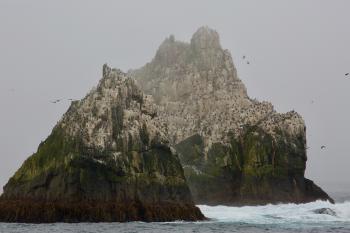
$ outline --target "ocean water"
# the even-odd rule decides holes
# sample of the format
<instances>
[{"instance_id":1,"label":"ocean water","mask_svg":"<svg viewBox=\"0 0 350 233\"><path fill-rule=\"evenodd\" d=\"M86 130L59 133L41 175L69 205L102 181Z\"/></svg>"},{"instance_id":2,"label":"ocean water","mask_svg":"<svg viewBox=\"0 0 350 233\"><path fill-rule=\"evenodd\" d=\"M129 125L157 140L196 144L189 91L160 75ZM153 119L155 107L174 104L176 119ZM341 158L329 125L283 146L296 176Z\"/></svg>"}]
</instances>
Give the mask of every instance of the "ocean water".
<instances>
[{"instance_id":1,"label":"ocean water","mask_svg":"<svg viewBox=\"0 0 350 233\"><path fill-rule=\"evenodd\" d=\"M310 232L314 233L321 232L350 232L350 202L332 204L328 202L320 201L304 204L287 204L256 206L235 207L219 206L210 206L200 205L199 207L202 211L211 220L202 222L184 222L152 223L137 222L123 223L90 223L68 224L64 223L44 224L18 224L0 223L0 232L23 233L64 233L68 232L85 233L105 232L110 233L118 232L127 233L145 232L152 233L159 233L196 232L200 233L213 232L240 232L249 233L272 232ZM313 211L322 208L330 208L335 212L335 216L324 214L317 214Z\"/></svg>"}]
</instances>

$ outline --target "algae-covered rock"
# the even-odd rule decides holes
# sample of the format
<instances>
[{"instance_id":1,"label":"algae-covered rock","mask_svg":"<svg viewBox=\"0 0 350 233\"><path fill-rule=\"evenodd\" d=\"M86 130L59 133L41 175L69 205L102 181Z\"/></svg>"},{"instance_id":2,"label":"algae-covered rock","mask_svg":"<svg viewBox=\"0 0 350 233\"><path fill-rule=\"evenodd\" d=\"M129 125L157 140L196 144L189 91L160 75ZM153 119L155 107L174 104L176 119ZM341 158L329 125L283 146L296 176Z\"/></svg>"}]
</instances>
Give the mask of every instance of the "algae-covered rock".
<instances>
[{"instance_id":1,"label":"algae-covered rock","mask_svg":"<svg viewBox=\"0 0 350 233\"><path fill-rule=\"evenodd\" d=\"M224 145L221 143L216 143L212 145L207 153L203 150L203 139L198 135L193 136L177 144L176 148L180 154L181 161L184 165L185 175L192 192L193 197L197 203L215 205L219 204L232 205L247 205L287 202L301 203L313 201L319 199L333 201L326 193L311 181L305 178L304 174L306 162L306 155L304 146L305 138L301 135L295 138L289 138L285 135L280 135L273 137L265 132L261 128L256 127L247 129L239 138L232 137L229 145Z\"/></svg>"},{"instance_id":2,"label":"algae-covered rock","mask_svg":"<svg viewBox=\"0 0 350 233\"><path fill-rule=\"evenodd\" d=\"M323 214L327 215L334 216L336 217L337 215L335 211L329 208L319 208L321 209L317 209L313 211L314 213L319 214Z\"/></svg>"},{"instance_id":3,"label":"algae-covered rock","mask_svg":"<svg viewBox=\"0 0 350 233\"><path fill-rule=\"evenodd\" d=\"M244 85L238 76L229 51L222 49L217 32L207 27L202 27L194 33L190 43L176 41L173 36L165 40L159 48L154 59L141 68L131 72L145 93L154 96L159 109L156 120L160 122L164 132L168 134L172 143L180 154L180 158L191 190L196 202L203 204L261 204L273 202L306 202L318 199L331 200L329 196L311 181L304 177L307 158L305 124L301 116L294 111L281 114L276 112L272 104L266 101L261 102L250 98Z\"/></svg>"},{"instance_id":4,"label":"algae-covered rock","mask_svg":"<svg viewBox=\"0 0 350 233\"><path fill-rule=\"evenodd\" d=\"M185 179L183 170L177 155L169 145L166 137L158 128L158 122L153 120L156 112L150 96L143 95L133 80L120 71L104 65L103 70L103 77L96 88L80 101L74 101L47 139L39 145L37 152L28 158L6 185L0 201L0 221L17 222L35 222L126 221L162 221L185 220L199 220L204 218L199 209L195 206Z\"/></svg>"}]
</instances>

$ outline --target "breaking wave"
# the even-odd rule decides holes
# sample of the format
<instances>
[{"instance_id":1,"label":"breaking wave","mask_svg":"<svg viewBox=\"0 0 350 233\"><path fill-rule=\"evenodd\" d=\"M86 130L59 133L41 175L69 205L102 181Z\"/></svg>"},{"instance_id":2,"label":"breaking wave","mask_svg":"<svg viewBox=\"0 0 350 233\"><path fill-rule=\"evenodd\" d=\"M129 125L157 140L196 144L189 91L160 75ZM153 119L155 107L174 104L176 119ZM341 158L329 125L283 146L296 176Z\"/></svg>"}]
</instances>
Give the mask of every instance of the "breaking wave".
<instances>
[{"instance_id":1,"label":"breaking wave","mask_svg":"<svg viewBox=\"0 0 350 233\"><path fill-rule=\"evenodd\" d=\"M212 206L200 205L198 206L206 217L210 218L212 221L253 224L283 224L281 225L290 224L323 224L327 225L331 223L350 223L350 202L339 203L333 204L326 201L316 201L311 203L301 204L278 204L274 205L272 204L261 206L246 206L240 207L218 206ZM327 211L319 213L322 209Z\"/></svg>"}]
</instances>

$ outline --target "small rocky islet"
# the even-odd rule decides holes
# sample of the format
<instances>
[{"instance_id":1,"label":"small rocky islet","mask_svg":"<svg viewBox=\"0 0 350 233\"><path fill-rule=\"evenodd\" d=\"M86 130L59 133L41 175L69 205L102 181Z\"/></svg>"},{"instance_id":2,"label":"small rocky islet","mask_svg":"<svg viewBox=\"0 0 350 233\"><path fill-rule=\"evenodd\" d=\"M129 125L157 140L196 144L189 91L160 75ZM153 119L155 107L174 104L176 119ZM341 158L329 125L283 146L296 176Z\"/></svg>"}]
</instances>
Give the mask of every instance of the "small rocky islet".
<instances>
[{"instance_id":1,"label":"small rocky islet","mask_svg":"<svg viewBox=\"0 0 350 233\"><path fill-rule=\"evenodd\" d=\"M100 222L200 220L206 219L195 204L219 205L247 205L288 202L301 203L320 199L333 201L322 189L304 177L306 162L306 128L302 117L294 111L282 114L276 112L271 103L258 101L250 98L243 83L238 76L229 51L222 49L217 32L207 27L200 27L193 36L190 43L178 42L172 35L161 44L154 59L141 68L124 73L104 65L102 78L96 88L92 89L82 100L73 102L46 140L40 143L37 152L30 156L4 187L4 191L0 198L0 222Z\"/></svg>"}]
</instances>

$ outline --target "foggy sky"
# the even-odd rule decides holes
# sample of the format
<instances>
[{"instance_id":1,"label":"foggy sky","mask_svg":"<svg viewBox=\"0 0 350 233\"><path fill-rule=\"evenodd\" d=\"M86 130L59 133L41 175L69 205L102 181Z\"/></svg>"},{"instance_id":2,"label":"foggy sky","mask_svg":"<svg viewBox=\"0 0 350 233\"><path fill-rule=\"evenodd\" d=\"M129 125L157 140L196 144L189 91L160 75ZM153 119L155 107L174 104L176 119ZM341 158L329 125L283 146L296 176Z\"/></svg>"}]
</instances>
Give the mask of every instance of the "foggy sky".
<instances>
[{"instance_id":1,"label":"foggy sky","mask_svg":"<svg viewBox=\"0 0 350 233\"><path fill-rule=\"evenodd\" d=\"M35 152L39 143L49 135L53 127L67 109L70 103L66 100L55 105L49 102L59 98L82 98L91 88L97 84L102 75L102 64L106 62L111 66L125 70L139 67L151 60L161 42L170 34L174 34L176 39L188 42L195 31L201 26L206 25L217 30L220 35L222 46L230 50L240 77L247 87L250 97L272 102L279 112L284 112L294 109L304 117L307 126L308 156L306 176L328 190L335 186L340 187L350 186L349 152L350 140L350 77L346 78L344 74L350 71L350 0L297 0L292 1L286 0L265 1L257 0L227 1L183 0L169 1L165 0L131 1L46 1L28 1L0 0L0 187L4 185L28 156ZM241 58L244 54L251 64L247 65ZM321 145L326 145L325 151L320 149Z\"/></svg>"}]
</instances>

